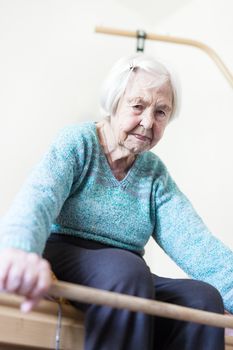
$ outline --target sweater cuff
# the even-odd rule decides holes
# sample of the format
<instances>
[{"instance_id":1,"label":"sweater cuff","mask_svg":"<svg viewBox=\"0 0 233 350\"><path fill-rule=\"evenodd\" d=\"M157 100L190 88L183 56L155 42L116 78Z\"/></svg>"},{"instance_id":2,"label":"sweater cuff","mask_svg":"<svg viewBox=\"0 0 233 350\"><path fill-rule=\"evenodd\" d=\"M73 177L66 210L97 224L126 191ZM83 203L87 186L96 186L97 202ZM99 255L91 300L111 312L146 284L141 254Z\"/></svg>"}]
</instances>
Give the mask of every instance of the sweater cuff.
<instances>
[{"instance_id":1,"label":"sweater cuff","mask_svg":"<svg viewBox=\"0 0 233 350\"><path fill-rule=\"evenodd\" d=\"M37 248L33 247L32 242L31 242L28 240L22 239L22 237L18 237L14 235L1 234L0 237L0 252L8 248L14 248L22 250L28 252L33 252L38 254L41 255L41 251Z\"/></svg>"}]
</instances>

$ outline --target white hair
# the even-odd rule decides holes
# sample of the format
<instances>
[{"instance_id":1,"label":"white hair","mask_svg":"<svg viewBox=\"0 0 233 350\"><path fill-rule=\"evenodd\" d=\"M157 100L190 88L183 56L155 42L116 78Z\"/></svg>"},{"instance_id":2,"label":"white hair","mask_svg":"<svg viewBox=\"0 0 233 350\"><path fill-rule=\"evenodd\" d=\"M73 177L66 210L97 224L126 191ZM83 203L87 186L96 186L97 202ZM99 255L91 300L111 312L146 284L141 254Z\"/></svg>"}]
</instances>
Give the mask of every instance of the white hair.
<instances>
[{"instance_id":1,"label":"white hair","mask_svg":"<svg viewBox=\"0 0 233 350\"><path fill-rule=\"evenodd\" d=\"M106 117L111 116L115 114L120 99L123 95L127 86L131 73L137 69L141 69L151 74L155 77L155 82L153 86L160 86L167 81L169 81L171 85L173 94L173 101L172 112L170 120L177 116L179 110L181 97L180 94L180 87L179 82L175 74L169 70L161 63L154 58L144 54L145 53L138 53L122 58L115 63L106 79L105 79L102 90L100 101L101 111L101 116Z\"/></svg>"}]
</instances>

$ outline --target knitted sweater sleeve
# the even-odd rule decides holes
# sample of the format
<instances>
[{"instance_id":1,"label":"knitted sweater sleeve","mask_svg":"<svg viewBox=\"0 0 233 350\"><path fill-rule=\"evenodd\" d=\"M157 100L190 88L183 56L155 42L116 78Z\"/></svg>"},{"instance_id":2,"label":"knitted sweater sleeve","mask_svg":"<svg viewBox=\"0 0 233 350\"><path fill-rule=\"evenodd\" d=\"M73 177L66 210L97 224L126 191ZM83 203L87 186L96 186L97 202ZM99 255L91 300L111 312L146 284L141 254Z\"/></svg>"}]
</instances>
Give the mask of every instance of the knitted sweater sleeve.
<instances>
[{"instance_id":1,"label":"knitted sweater sleeve","mask_svg":"<svg viewBox=\"0 0 233 350\"><path fill-rule=\"evenodd\" d=\"M75 176L78 176L82 167L82 152L78 149L81 147L78 142L74 142L74 133L70 127L63 129L52 144L48 152L34 169L13 202L12 206L0 222L0 248L1 250L7 247L12 247L41 254L44 248L46 240L49 236L51 224L59 213L65 200L68 196Z\"/></svg>"},{"instance_id":2,"label":"knitted sweater sleeve","mask_svg":"<svg viewBox=\"0 0 233 350\"><path fill-rule=\"evenodd\" d=\"M211 284L217 288L222 295L226 309L233 313L233 252L214 236L209 231L187 198L178 188L164 167L159 178L155 195L156 219L156 223L155 230L153 235L156 241L167 254L192 278L204 281Z\"/></svg>"}]
</instances>

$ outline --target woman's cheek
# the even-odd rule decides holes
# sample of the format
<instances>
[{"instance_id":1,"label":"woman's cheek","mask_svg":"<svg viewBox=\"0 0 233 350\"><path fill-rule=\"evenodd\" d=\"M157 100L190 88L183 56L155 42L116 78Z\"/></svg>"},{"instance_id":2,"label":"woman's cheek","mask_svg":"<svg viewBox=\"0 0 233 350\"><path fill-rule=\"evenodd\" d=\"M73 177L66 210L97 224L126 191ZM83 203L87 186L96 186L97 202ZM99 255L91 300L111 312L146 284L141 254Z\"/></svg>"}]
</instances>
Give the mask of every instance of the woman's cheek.
<instances>
[{"instance_id":1,"label":"woman's cheek","mask_svg":"<svg viewBox=\"0 0 233 350\"><path fill-rule=\"evenodd\" d=\"M123 144L126 139L128 135L126 134L128 133L123 130L120 130L118 143L121 145L123 145Z\"/></svg>"},{"instance_id":2,"label":"woman's cheek","mask_svg":"<svg viewBox=\"0 0 233 350\"><path fill-rule=\"evenodd\" d=\"M120 144L124 144L123 143L126 139L127 138L129 133L138 125L134 123L136 122L133 122L131 121L127 123L126 121L120 125L119 136L119 138Z\"/></svg>"},{"instance_id":3,"label":"woman's cheek","mask_svg":"<svg viewBox=\"0 0 233 350\"><path fill-rule=\"evenodd\" d=\"M126 117L124 121L123 120L121 129L127 132L131 131L135 128L140 124L140 118L136 117Z\"/></svg>"}]
</instances>

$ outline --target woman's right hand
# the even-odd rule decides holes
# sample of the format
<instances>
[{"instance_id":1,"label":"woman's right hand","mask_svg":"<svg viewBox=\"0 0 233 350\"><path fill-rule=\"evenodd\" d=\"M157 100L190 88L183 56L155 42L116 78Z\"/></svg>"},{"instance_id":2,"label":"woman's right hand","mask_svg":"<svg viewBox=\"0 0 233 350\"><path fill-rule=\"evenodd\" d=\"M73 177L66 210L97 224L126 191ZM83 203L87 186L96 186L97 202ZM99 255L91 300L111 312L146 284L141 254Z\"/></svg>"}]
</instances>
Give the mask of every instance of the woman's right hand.
<instances>
[{"instance_id":1,"label":"woman's right hand","mask_svg":"<svg viewBox=\"0 0 233 350\"><path fill-rule=\"evenodd\" d=\"M30 311L48 291L52 283L51 270L49 262L38 255L34 253L28 253L15 248L7 248L0 253L0 291L19 294L25 297L25 299L21 305L21 311L26 312Z\"/></svg>"}]
</instances>

